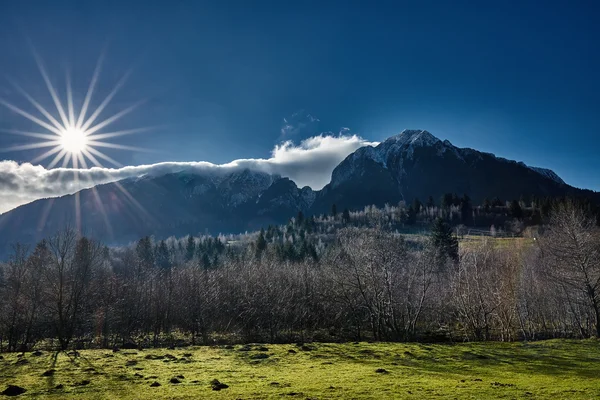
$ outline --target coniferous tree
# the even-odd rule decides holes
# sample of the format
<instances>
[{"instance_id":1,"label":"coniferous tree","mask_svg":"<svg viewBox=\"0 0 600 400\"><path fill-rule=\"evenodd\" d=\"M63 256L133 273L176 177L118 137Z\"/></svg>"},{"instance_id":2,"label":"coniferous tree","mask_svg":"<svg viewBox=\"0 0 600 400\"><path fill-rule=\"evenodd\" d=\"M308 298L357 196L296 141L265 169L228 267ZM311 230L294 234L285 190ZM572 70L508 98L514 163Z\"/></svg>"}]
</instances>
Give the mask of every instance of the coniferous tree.
<instances>
[{"instance_id":1,"label":"coniferous tree","mask_svg":"<svg viewBox=\"0 0 600 400\"><path fill-rule=\"evenodd\" d=\"M412 205L408 207L406 215L406 223L409 225L414 225L416 222L416 212Z\"/></svg>"},{"instance_id":2,"label":"coniferous tree","mask_svg":"<svg viewBox=\"0 0 600 400\"><path fill-rule=\"evenodd\" d=\"M350 213L348 209L346 208L345 208L342 215L342 221L346 224L350 222Z\"/></svg>"},{"instance_id":3,"label":"coniferous tree","mask_svg":"<svg viewBox=\"0 0 600 400\"><path fill-rule=\"evenodd\" d=\"M302 226L304 222L304 215L302 211L298 211L298 212L296 220L296 225L298 226Z\"/></svg>"},{"instance_id":4,"label":"coniferous tree","mask_svg":"<svg viewBox=\"0 0 600 400\"><path fill-rule=\"evenodd\" d=\"M464 194L462 199L461 200L461 222L466 225L471 225L473 222L472 207L470 197L466 194Z\"/></svg>"},{"instance_id":5,"label":"coniferous tree","mask_svg":"<svg viewBox=\"0 0 600 400\"><path fill-rule=\"evenodd\" d=\"M453 197L452 193L446 193L442 196L441 201L441 207L444 209L448 209L453 203Z\"/></svg>"},{"instance_id":6,"label":"coniferous tree","mask_svg":"<svg viewBox=\"0 0 600 400\"><path fill-rule=\"evenodd\" d=\"M201 266L205 269L210 269L211 267L211 263L209 257L207 253L203 253L201 259Z\"/></svg>"},{"instance_id":7,"label":"coniferous tree","mask_svg":"<svg viewBox=\"0 0 600 400\"><path fill-rule=\"evenodd\" d=\"M522 219L523 215L523 212L521 206L517 200L513 200L510 205L509 209L511 217L518 219Z\"/></svg>"},{"instance_id":8,"label":"coniferous tree","mask_svg":"<svg viewBox=\"0 0 600 400\"><path fill-rule=\"evenodd\" d=\"M438 218L434 223L431 233L431 241L434 247L443 255L455 261L458 261L458 241L454 234L450 225L442 218Z\"/></svg>"},{"instance_id":9,"label":"coniferous tree","mask_svg":"<svg viewBox=\"0 0 600 400\"><path fill-rule=\"evenodd\" d=\"M491 206L492 205L490 199L486 197L483 202L483 207L485 212L488 213L490 212Z\"/></svg>"},{"instance_id":10,"label":"coniferous tree","mask_svg":"<svg viewBox=\"0 0 600 400\"><path fill-rule=\"evenodd\" d=\"M187 242L186 249L186 260L189 261L194 257L196 250L196 246L194 238L192 235L190 235Z\"/></svg>"},{"instance_id":11,"label":"coniferous tree","mask_svg":"<svg viewBox=\"0 0 600 400\"><path fill-rule=\"evenodd\" d=\"M163 239L158 246L156 254L156 262L158 267L164 270L168 270L171 268L170 253L165 241Z\"/></svg>"},{"instance_id":12,"label":"coniferous tree","mask_svg":"<svg viewBox=\"0 0 600 400\"><path fill-rule=\"evenodd\" d=\"M435 207L435 202L433 198L434 197L430 195L428 198L427 205L428 208L431 208Z\"/></svg>"},{"instance_id":13,"label":"coniferous tree","mask_svg":"<svg viewBox=\"0 0 600 400\"><path fill-rule=\"evenodd\" d=\"M337 208L336 204L333 204L332 206L331 213L334 219L337 217Z\"/></svg>"},{"instance_id":14,"label":"coniferous tree","mask_svg":"<svg viewBox=\"0 0 600 400\"><path fill-rule=\"evenodd\" d=\"M422 204L418 198L414 198L412 206L414 210L414 212L418 214L420 211Z\"/></svg>"},{"instance_id":15,"label":"coniferous tree","mask_svg":"<svg viewBox=\"0 0 600 400\"><path fill-rule=\"evenodd\" d=\"M256 257L260 259L260 257L267 246L267 243L264 234L264 229L261 229L259 236L256 243Z\"/></svg>"},{"instance_id":16,"label":"coniferous tree","mask_svg":"<svg viewBox=\"0 0 600 400\"><path fill-rule=\"evenodd\" d=\"M140 265L139 264L139 269L146 269L154 267L154 259L155 261L154 253L152 249L152 243L150 237L146 236L138 241L136 248L136 251Z\"/></svg>"}]
</instances>

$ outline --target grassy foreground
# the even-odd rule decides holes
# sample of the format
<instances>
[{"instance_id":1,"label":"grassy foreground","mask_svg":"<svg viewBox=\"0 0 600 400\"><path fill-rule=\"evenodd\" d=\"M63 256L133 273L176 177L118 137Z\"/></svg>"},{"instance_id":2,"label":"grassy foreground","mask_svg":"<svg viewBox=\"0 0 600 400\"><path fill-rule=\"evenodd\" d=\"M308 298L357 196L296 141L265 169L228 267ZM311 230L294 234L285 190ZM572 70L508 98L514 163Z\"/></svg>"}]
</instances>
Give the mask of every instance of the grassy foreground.
<instances>
[{"instance_id":1,"label":"grassy foreground","mask_svg":"<svg viewBox=\"0 0 600 400\"><path fill-rule=\"evenodd\" d=\"M79 355L63 353L48 353L4 354L0 362L0 392L10 383L28 390L16 398L138 399L182 399L186 398L263 399L299 398L303 399L362 398L384 399L463 398L486 398L587 399L600 397L600 342L595 340L573 341L553 340L528 343L477 343L446 345L397 344L388 343L312 344L303 348L295 345L269 345L198 347L172 350L160 349L111 351L103 350L82 351ZM214 378L230 387L214 392L211 385ZM174 377L181 383L169 383ZM161 386L151 387L157 381Z\"/></svg>"}]
</instances>

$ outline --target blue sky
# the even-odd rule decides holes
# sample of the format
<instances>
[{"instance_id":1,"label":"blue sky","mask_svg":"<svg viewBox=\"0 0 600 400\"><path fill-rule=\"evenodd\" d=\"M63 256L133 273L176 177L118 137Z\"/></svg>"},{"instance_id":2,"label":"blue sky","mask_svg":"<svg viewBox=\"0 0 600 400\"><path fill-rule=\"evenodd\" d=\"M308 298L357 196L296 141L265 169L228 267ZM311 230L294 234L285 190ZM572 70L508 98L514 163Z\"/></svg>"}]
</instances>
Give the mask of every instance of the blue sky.
<instances>
[{"instance_id":1,"label":"blue sky","mask_svg":"<svg viewBox=\"0 0 600 400\"><path fill-rule=\"evenodd\" d=\"M541 2L421 2L345 1L341 2L153 1L138 2L56 1L1 2L0 9L0 75L9 75L49 109L52 104L27 44L30 39L44 60L53 81L62 86L67 65L72 71L75 103L82 101L99 54L106 48L106 56L95 99L97 105L127 70L133 67L133 74L105 112L109 115L143 98L147 103L114 125L115 129L162 125L153 132L117 138L116 143L151 148L154 153L108 150L110 156L127 165L168 161L206 161L221 163L240 158L268 157L274 145L285 139L299 141L320 132L339 132L342 126L370 141L380 141L404 129L424 129L461 147L470 147L555 170L568 184L600 191L600 78L600 29L596 19L600 6L594 1ZM32 130L32 124L5 109L0 109L0 129ZM28 104L1 78L0 97L25 108ZM2 158L25 163L42 150L1 153ZM26 142L25 138L0 135L0 148ZM299 127L282 136L284 118Z\"/></svg>"}]
</instances>

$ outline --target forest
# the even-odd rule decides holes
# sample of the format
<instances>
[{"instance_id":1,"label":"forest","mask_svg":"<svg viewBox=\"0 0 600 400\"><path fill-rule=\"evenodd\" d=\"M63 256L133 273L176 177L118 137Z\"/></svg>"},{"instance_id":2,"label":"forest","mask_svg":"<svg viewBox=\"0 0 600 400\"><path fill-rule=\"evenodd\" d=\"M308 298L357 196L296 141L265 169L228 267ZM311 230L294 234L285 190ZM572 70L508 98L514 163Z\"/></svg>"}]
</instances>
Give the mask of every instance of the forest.
<instances>
[{"instance_id":1,"label":"forest","mask_svg":"<svg viewBox=\"0 0 600 400\"><path fill-rule=\"evenodd\" d=\"M180 344L217 344L259 342L286 343L362 341L418 341L425 342L504 341L600 337L600 232L595 214L578 202L566 200L554 203L542 213L532 204L491 204L468 208L451 202L438 206L419 203L339 212L333 206L331 214L306 218L300 213L287 224L241 235L193 236L156 241L149 236L123 247L108 247L67 227L31 248L15 243L10 260L0 265L0 351L21 351L47 347L66 349L169 346ZM492 215L493 208L503 208L506 229L518 232L498 235L504 229L491 226L487 234L472 235L460 218L498 220L498 212ZM538 225L525 227L537 213L543 221Z\"/></svg>"}]
</instances>

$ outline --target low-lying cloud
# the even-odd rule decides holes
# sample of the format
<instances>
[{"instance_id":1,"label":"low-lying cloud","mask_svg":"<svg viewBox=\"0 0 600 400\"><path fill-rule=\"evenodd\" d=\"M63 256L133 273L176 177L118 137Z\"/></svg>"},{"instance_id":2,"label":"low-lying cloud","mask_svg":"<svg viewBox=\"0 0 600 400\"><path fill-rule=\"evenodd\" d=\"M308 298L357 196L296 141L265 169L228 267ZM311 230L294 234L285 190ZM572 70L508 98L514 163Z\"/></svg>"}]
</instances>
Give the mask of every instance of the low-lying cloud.
<instances>
[{"instance_id":1,"label":"low-lying cloud","mask_svg":"<svg viewBox=\"0 0 600 400\"><path fill-rule=\"evenodd\" d=\"M291 178L299 187L308 186L316 190L320 189L330 181L332 171L346 156L362 146L378 144L373 142L369 142L356 135L320 135L303 140L298 146L289 140L277 146L273 149L270 159L240 159L224 164L215 164L207 162L163 162L149 165L129 166L118 168L102 168L98 167L76 170L59 168L49 169L27 163L19 164L14 161L0 161L0 213L41 198L56 197L77 192L82 189L127 178L148 175L157 176L180 171L215 172L227 172L246 168Z\"/></svg>"}]
</instances>

